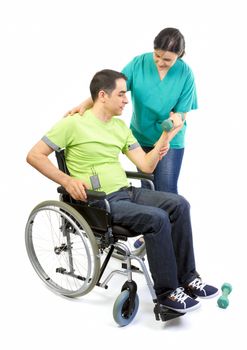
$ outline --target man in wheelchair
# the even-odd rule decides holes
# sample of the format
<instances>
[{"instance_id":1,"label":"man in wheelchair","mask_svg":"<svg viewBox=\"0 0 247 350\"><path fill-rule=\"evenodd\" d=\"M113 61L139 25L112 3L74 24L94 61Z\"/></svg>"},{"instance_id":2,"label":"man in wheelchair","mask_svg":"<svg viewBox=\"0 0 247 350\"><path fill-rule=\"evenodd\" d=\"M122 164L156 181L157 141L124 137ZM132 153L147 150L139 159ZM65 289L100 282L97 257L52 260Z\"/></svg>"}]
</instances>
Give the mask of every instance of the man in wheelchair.
<instances>
[{"instance_id":1,"label":"man in wheelchair","mask_svg":"<svg viewBox=\"0 0 247 350\"><path fill-rule=\"evenodd\" d=\"M114 223L125 227L144 236L147 256L157 298L159 309L166 308L182 313L197 309L201 305L196 297L205 298L213 297L218 293L218 289L203 282L196 271L193 245L189 203L180 195L129 186L125 172L120 164L119 157L120 152L124 153L140 170L146 173L152 173L160 159L165 156L169 148L170 134L157 129L157 134L161 135L154 147L148 154L144 152L134 137L131 131L121 119L114 117L121 115L124 108L128 101L126 95L126 77L121 73L110 70L103 70L95 74L90 84L90 91L94 103L93 107L85 112L83 118L77 114L61 120L30 150L27 156L27 161L45 176L64 187L69 194L76 200L87 201L86 189L100 190L105 192L110 205L112 218ZM57 168L48 158L51 153L65 148L66 164L69 170L70 176ZM172 113L170 117L173 122L175 128L180 128L183 122L180 113Z\"/></svg>"}]
</instances>

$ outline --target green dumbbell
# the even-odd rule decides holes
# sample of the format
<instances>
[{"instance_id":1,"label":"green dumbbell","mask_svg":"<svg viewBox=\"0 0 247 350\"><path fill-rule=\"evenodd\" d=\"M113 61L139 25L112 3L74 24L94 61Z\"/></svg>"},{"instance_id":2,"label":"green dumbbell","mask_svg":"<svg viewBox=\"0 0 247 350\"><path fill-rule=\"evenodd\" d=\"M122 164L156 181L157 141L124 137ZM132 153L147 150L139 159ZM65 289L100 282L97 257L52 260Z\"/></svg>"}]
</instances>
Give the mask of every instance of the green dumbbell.
<instances>
[{"instance_id":1,"label":"green dumbbell","mask_svg":"<svg viewBox=\"0 0 247 350\"><path fill-rule=\"evenodd\" d=\"M172 130L174 126L173 121L169 118L165 120L161 123L161 126L163 131L167 131L168 132ZM181 114L182 119L184 122L184 113L180 112L177 113Z\"/></svg>"},{"instance_id":2,"label":"green dumbbell","mask_svg":"<svg viewBox=\"0 0 247 350\"><path fill-rule=\"evenodd\" d=\"M165 131L169 132L170 131L173 129L173 121L171 119L167 119L163 121L161 125L162 126L162 130Z\"/></svg>"},{"instance_id":3,"label":"green dumbbell","mask_svg":"<svg viewBox=\"0 0 247 350\"><path fill-rule=\"evenodd\" d=\"M219 307L224 309L228 307L229 303L228 296L231 292L232 291L232 287L231 284L227 283L224 283L221 288L222 292L222 295L218 298L217 303Z\"/></svg>"}]
</instances>

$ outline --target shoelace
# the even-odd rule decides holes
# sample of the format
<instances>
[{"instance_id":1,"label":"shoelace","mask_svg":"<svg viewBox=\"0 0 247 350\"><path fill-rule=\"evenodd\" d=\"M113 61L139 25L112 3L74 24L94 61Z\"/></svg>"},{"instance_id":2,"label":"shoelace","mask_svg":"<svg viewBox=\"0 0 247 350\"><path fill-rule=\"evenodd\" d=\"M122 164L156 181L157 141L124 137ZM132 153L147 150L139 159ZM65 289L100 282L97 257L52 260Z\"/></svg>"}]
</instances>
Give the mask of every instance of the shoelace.
<instances>
[{"instance_id":1,"label":"shoelace","mask_svg":"<svg viewBox=\"0 0 247 350\"><path fill-rule=\"evenodd\" d=\"M173 297L177 302L184 303L184 301L189 297L186 293L182 292L184 291L184 288L180 287L178 288L170 294L170 297Z\"/></svg>"},{"instance_id":2,"label":"shoelace","mask_svg":"<svg viewBox=\"0 0 247 350\"><path fill-rule=\"evenodd\" d=\"M202 290L206 284L207 283L203 283L199 278L194 279L190 284L189 282L189 286L193 287L191 288L195 288L201 290Z\"/></svg>"}]
</instances>

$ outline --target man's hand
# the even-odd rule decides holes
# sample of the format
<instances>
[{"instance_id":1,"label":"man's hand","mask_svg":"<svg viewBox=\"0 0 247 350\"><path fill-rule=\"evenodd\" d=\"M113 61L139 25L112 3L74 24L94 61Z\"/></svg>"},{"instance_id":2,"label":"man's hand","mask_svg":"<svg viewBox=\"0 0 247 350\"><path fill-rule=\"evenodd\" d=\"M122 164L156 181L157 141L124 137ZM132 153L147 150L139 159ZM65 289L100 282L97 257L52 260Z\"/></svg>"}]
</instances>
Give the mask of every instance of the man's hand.
<instances>
[{"instance_id":1,"label":"man's hand","mask_svg":"<svg viewBox=\"0 0 247 350\"><path fill-rule=\"evenodd\" d=\"M159 152L159 160L160 160L168 153L170 146L169 142L167 145L167 146L162 147Z\"/></svg>"},{"instance_id":2,"label":"man's hand","mask_svg":"<svg viewBox=\"0 0 247 350\"><path fill-rule=\"evenodd\" d=\"M66 182L66 183L62 185L71 196L76 200L86 201L87 200L87 196L85 190L85 189L89 189L89 187L84 181L70 177L69 177Z\"/></svg>"}]
</instances>

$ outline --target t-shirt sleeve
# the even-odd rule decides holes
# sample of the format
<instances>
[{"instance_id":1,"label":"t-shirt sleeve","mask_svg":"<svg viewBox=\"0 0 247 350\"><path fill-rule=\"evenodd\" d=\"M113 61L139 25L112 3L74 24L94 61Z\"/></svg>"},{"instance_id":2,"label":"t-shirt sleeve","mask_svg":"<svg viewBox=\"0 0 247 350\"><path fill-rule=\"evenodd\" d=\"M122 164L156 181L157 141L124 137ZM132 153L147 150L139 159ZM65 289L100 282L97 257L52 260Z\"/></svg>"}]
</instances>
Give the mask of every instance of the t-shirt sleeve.
<instances>
[{"instance_id":1,"label":"t-shirt sleeve","mask_svg":"<svg viewBox=\"0 0 247 350\"><path fill-rule=\"evenodd\" d=\"M196 87L193 74L191 70L190 70L186 80L182 91L177 103L174 108L174 112L185 112L185 113L198 108Z\"/></svg>"},{"instance_id":2,"label":"t-shirt sleeve","mask_svg":"<svg viewBox=\"0 0 247 350\"><path fill-rule=\"evenodd\" d=\"M61 149L68 147L72 141L71 136L73 135L72 130L74 119L74 118L70 116L62 119L51 128L42 138L43 141L49 146L56 151L58 151Z\"/></svg>"},{"instance_id":3,"label":"t-shirt sleeve","mask_svg":"<svg viewBox=\"0 0 247 350\"><path fill-rule=\"evenodd\" d=\"M132 133L132 132L125 124L126 130L126 142L123 148L122 149L122 153L126 153L126 152L141 146L139 144Z\"/></svg>"}]
</instances>

